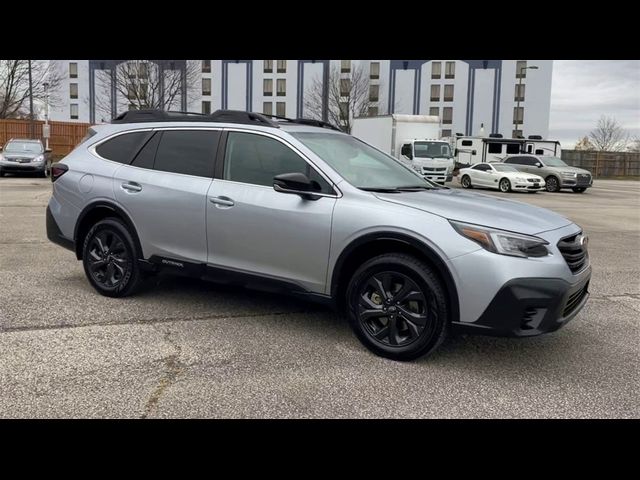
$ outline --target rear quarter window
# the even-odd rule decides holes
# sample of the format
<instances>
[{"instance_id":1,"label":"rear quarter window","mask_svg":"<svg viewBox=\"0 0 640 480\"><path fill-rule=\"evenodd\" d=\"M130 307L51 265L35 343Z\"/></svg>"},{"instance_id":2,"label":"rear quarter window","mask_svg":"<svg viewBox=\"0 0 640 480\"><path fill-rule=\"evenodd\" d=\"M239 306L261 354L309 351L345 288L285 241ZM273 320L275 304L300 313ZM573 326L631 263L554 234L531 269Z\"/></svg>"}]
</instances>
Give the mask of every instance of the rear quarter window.
<instances>
[{"instance_id":1,"label":"rear quarter window","mask_svg":"<svg viewBox=\"0 0 640 480\"><path fill-rule=\"evenodd\" d=\"M105 141L96 148L96 153L106 159L120 163L124 163L129 164L133 158L145 141L152 132L146 131L141 132L134 132L122 134Z\"/></svg>"}]
</instances>

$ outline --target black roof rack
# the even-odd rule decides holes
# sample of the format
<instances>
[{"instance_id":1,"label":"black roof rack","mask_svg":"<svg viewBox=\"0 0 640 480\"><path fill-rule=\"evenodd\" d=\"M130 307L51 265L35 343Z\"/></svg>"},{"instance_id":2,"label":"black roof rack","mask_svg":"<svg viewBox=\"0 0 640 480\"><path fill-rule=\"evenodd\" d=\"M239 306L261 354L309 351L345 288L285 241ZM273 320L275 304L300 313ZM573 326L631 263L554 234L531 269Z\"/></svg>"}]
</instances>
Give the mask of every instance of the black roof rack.
<instances>
[{"instance_id":1,"label":"black roof rack","mask_svg":"<svg viewBox=\"0 0 640 480\"><path fill-rule=\"evenodd\" d=\"M157 109L151 109L147 110L133 110L122 113L113 119L110 123L132 123L155 122L178 122L182 121L211 122L219 122L249 124L259 124L279 128L278 123L273 121L261 114L252 112L229 110L218 110L211 114L206 114L193 112L173 111L165 111Z\"/></svg>"},{"instance_id":2,"label":"black roof rack","mask_svg":"<svg viewBox=\"0 0 640 480\"><path fill-rule=\"evenodd\" d=\"M528 139L535 140L541 140L544 138L540 135L530 135L529 134Z\"/></svg>"},{"instance_id":3,"label":"black roof rack","mask_svg":"<svg viewBox=\"0 0 640 480\"><path fill-rule=\"evenodd\" d=\"M503 138L503 135L498 133L490 133L489 136L491 138Z\"/></svg>"},{"instance_id":4,"label":"black roof rack","mask_svg":"<svg viewBox=\"0 0 640 480\"><path fill-rule=\"evenodd\" d=\"M314 126L322 128L326 128L338 131L342 131L342 129L335 125L321 120L304 118L300 118L292 119L287 117L267 114L262 114L266 117L274 119L281 120L293 123Z\"/></svg>"}]
</instances>

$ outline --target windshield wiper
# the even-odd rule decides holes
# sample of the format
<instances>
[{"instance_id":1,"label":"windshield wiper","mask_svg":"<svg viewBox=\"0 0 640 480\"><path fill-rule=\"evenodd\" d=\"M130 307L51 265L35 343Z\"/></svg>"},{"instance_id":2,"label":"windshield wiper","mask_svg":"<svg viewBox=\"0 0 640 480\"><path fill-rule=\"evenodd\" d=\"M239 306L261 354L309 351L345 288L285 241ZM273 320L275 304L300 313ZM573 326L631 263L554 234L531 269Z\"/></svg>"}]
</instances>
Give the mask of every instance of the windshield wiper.
<instances>
[{"instance_id":1,"label":"windshield wiper","mask_svg":"<svg viewBox=\"0 0 640 480\"><path fill-rule=\"evenodd\" d=\"M359 187L360 190L371 192L384 193L397 193L401 191L396 188L392 188L372 187Z\"/></svg>"},{"instance_id":2,"label":"windshield wiper","mask_svg":"<svg viewBox=\"0 0 640 480\"><path fill-rule=\"evenodd\" d=\"M433 190L437 188L425 185L417 185L415 186L406 186L396 187L396 190L401 191L409 191L428 190Z\"/></svg>"},{"instance_id":3,"label":"windshield wiper","mask_svg":"<svg viewBox=\"0 0 640 480\"><path fill-rule=\"evenodd\" d=\"M389 187L360 187L361 190L373 192L384 193L413 192L423 190L434 190L437 188L425 185L417 185L415 186L411 186Z\"/></svg>"}]
</instances>

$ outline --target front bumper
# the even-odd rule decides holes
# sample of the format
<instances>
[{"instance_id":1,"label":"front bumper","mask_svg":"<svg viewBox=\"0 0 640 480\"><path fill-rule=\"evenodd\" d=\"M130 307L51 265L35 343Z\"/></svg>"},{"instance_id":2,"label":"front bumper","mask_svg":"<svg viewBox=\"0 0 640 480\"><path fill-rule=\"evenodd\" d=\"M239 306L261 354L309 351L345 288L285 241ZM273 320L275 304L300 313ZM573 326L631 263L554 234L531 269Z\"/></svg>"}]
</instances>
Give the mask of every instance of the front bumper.
<instances>
[{"instance_id":1,"label":"front bumper","mask_svg":"<svg viewBox=\"0 0 640 480\"><path fill-rule=\"evenodd\" d=\"M544 190L546 186L545 180L542 180L538 182L528 182L530 181L523 182L513 181L512 188L514 190L531 191L535 191Z\"/></svg>"},{"instance_id":2,"label":"front bumper","mask_svg":"<svg viewBox=\"0 0 640 480\"><path fill-rule=\"evenodd\" d=\"M45 169L45 162L35 163L30 162L28 163L11 162L6 160L0 162L0 171L8 173L24 173L43 172Z\"/></svg>"},{"instance_id":3,"label":"front bumper","mask_svg":"<svg viewBox=\"0 0 640 480\"><path fill-rule=\"evenodd\" d=\"M575 178L562 177L561 186L563 188L588 188L592 186L593 182L593 178L589 175L590 176L579 176Z\"/></svg>"},{"instance_id":4,"label":"front bumper","mask_svg":"<svg viewBox=\"0 0 640 480\"><path fill-rule=\"evenodd\" d=\"M533 336L555 331L562 327L577 315L587 302L589 295L588 289L591 275L590 266L588 272L581 276L581 280L573 284L558 278L519 278L508 281L498 292L478 320L472 323L454 322L454 327L458 330L489 335L522 337Z\"/></svg>"}]
</instances>

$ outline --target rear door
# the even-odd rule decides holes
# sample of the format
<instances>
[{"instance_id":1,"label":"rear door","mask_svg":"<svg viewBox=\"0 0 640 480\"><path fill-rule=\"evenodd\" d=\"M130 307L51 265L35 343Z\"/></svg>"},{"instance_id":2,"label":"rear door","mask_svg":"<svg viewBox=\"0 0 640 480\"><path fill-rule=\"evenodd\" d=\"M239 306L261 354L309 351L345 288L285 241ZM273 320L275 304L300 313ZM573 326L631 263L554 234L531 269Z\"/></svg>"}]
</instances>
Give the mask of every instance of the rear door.
<instances>
[{"instance_id":1,"label":"rear door","mask_svg":"<svg viewBox=\"0 0 640 480\"><path fill-rule=\"evenodd\" d=\"M131 217L140 238L145 258L155 257L181 260L197 263L205 263L207 259L206 226L206 195L213 178L214 162L221 131L217 129L172 128L156 130L141 149L131 164L120 167L114 174L113 186L116 199Z\"/></svg>"}]
</instances>

